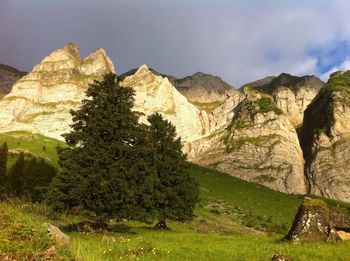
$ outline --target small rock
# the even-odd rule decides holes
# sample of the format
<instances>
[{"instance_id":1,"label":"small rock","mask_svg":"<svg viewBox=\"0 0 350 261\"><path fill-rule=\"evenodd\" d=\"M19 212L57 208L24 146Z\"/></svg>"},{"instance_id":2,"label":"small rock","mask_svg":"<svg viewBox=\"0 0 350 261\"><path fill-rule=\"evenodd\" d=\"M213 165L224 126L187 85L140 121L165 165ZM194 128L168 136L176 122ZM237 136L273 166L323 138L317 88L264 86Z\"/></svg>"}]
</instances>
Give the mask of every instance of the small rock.
<instances>
[{"instance_id":1,"label":"small rock","mask_svg":"<svg viewBox=\"0 0 350 261\"><path fill-rule=\"evenodd\" d=\"M338 231L336 232L340 239L344 241L346 240L350 240L350 233L343 231L339 230L341 231Z\"/></svg>"},{"instance_id":2,"label":"small rock","mask_svg":"<svg viewBox=\"0 0 350 261\"><path fill-rule=\"evenodd\" d=\"M70 241L70 237L65 234L57 227L47 223L45 224L47 227L47 231L50 238L51 239L55 240L58 244L66 246L69 245Z\"/></svg>"},{"instance_id":3,"label":"small rock","mask_svg":"<svg viewBox=\"0 0 350 261\"><path fill-rule=\"evenodd\" d=\"M279 253L280 254L276 254L272 257L271 261L293 261L293 259L284 255Z\"/></svg>"},{"instance_id":4,"label":"small rock","mask_svg":"<svg viewBox=\"0 0 350 261\"><path fill-rule=\"evenodd\" d=\"M104 235L102 238L102 242L103 241L107 243L115 243L116 242L116 238L111 236Z\"/></svg>"}]
</instances>

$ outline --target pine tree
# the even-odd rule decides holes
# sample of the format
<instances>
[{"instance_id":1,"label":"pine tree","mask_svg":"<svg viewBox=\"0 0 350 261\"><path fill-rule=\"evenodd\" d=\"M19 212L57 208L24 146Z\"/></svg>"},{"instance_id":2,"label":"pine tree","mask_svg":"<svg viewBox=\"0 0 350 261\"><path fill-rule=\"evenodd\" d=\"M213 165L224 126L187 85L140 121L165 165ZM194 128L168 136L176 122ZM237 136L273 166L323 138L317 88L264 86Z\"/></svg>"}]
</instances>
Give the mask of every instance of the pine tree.
<instances>
[{"instance_id":1,"label":"pine tree","mask_svg":"<svg viewBox=\"0 0 350 261\"><path fill-rule=\"evenodd\" d=\"M22 194L26 196L27 199L33 202L41 201L43 193L46 192L47 189L54 176L56 175L56 169L42 158L37 159L33 156L26 164L25 168L23 171L23 187Z\"/></svg>"},{"instance_id":2,"label":"pine tree","mask_svg":"<svg viewBox=\"0 0 350 261\"><path fill-rule=\"evenodd\" d=\"M4 193L7 179L7 170L8 152L8 147L6 141L0 148L0 193Z\"/></svg>"},{"instance_id":3,"label":"pine tree","mask_svg":"<svg viewBox=\"0 0 350 261\"><path fill-rule=\"evenodd\" d=\"M149 126L150 136L154 150L154 163L157 173L157 178L155 198L155 210L158 221L156 228L162 229L166 229L166 219L181 221L189 220L193 215L193 210L198 200L199 191L198 190L198 185L194 179L189 175L188 170L189 165L186 161L186 155L183 155L181 139L176 137L176 128L170 122L166 120L158 113L148 116L148 120L151 125Z\"/></svg>"},{"instance_id":4,"label":"pine tree","mask_svg":"<svg viewBox=\"0 0 350 261\"><path fill-rule=\"evenodd\" d=\"M9 172L8 179L8 183L10 192L16 194L14 195L18 195L22 194L23 190L24 182L24 177L23 172L25 168L26 164L26 162L25 157L23 152L21 152L18 157L15 163L12 167Z\"/></svg>"},{"instance_id":5,"label":"pine tree","mask_svg":"<svg viewBox=\"0 0 350 261\"><path fill-rule=\"evenodd\" d=\"M88 98L83 100L81 108L76 111L71 111L73 123L71 132L64 136L69 148L58 148L60 172L54 179L47 195L47 201L57 210L65 209L77 212L85 210L94 213L98 219L116 218L141 219L146 219L153 208L152 202L153 188L155 173L151 164L152 151L147 138L147 128L139 123L139 114L132 110L134 102L134 91L130 88L119 86L118 79L115 74L107 74L102 81L95 81L88 89L86 94Z\"/></svg>"}]
</instances>

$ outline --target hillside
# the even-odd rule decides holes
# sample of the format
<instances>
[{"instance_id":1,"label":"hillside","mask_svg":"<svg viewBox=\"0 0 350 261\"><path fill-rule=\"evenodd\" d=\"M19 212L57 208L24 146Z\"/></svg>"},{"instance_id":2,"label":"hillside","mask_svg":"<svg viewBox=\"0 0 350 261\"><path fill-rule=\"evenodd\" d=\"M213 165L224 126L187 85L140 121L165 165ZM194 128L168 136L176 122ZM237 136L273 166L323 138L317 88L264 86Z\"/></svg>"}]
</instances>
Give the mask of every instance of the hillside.
<instances>
[{"instance_id":1,"label":"hillside","mask_svg":"<svg viewBox=\"0 0 350 261\"><path fill-rule=\"evenodd\" d=\"M18 201L9 201L0 203L2 210L2 215L15 217L14 227L7 227L5 231L18 230L25 236L34 234L33 239L20 242L11 240L9 233L4 233L4 227L0 225L0 254L5 255L14 252L17 246L21 245L21 251L16 253L22 258L33 255L43 256L52 245L45 234L41 224L47 222L60 226L71 238L72 242L68 249L57 247L57 255L70 256L83 261L110 261L118 259L127 260L191 260L195 258L201 260L270 260L273 255L280 252L288 256L298 258L297 260L342 260L346 259L350 241L335 244L323 243L309 243L293 244L281 241L288 231L298 207L302 200L302 196L294 196L276 192L259 185L252 184L218 172L193 165L190 170L191 174L199 181L201 190L200 201L195 211L195 217L193 221L184 224L176 222L168 222L171 230L162 232L151 229L153 225L147 225L137 222L126 221L119 223L114 223L110 232L90 234L74 232L68 229L69 225L85 219L81 217L53 215L48 208L37 204L33 205ZM350 216L350 204L327 200L332 204ZM197 247L200 245L209 247Z\"/></svg>"},{"instance_id":2,"label":"hillside","mask_svg":"<svg viewBox=\"0 0 350 261\"><path fill-rule=\"evenodd\" d=\"M11 91L13 85L16 81L22 77L28 73L20 71L15 68L8 65L0 64L0 99Z\"/></svg>"},{"instance_id":3,"label":"hillside","mask_svg":"<svg viewBox=\"0 0 350 261\"><path fill-rule=\"evenodd\" d=\"M335 73L326 87L318 77L306 75L301 77L283 73L275 77L268 77L251 83L238 91L218 77L202 73L197 73L180 79L164 74L159 73L145 65L141 66L120 76L120 85L135 90L134 109L144 114L139 120L147 124L146 116L156 112L160 113L176 127L177 133L184 145L183 150L188 156L188 160L197 164L219 170L247 181L257 183L282 192L301 194L309 192L335 199L350 201L350 192L346 187L349 183L349 175L345 166L347 157L348 123L345 119L349 119L347 92L342 92L348 84L349 73ZM17 81L8 95L0 101L0 132L4 133L20 131L39 134L63 141L62 134L70 131L71 117L69 111L79 108L89 85L95 79L101 79L103 75L109 72L115 72L113 63L102 48L81 59L78 45L69 43L45 57L31 72ZM321 130L325 127L328 131L317 133L312 130ZM323 126L317 126L313 119L317 119ZM337 106L333 114L333 104ZM326 174L317 175L320 171ZM332 85L332 91L327 90ZM335 158L337 162L331 162Z\"/></svg>"}]
</instances>

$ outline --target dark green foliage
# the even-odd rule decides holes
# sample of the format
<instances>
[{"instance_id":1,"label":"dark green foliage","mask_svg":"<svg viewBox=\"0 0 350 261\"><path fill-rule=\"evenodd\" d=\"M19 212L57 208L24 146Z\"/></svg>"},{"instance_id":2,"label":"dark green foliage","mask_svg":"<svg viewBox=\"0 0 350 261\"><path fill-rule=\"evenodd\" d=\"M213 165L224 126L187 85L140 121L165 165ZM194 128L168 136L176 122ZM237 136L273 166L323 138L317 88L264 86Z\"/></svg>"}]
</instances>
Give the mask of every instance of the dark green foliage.
<instances>
[{"instance_id":1,"label":"dark green foliage","mask_svg":"<svg viewBox=\"0 0 350 261\"><path fill-rule=\"evenodd\" d=\"M44 159L40 158L38 159L31 155L25 155L24 152L20 153L11 169L10 170L7 177L7 182L5 182L5 189L8 194L23 197L33 202L41 201L43 193L46 192L48 186L53 178L56 174L56 170L51 164L47 163Z\"/></svg>"},{"instance_id":2,"label":"dark green foliage","mask_svg":"<svg viewBox=\"0 0 350 261\"><path fill-rule=\"evenodd\" d=\"M89 212L98 219L116 218L120 219L124 218L131 219L146 220L153 207L152 198L155 174L152 164L152 149L147 138L147 128L139 123L139 113L132 111L134 101L132 89L119 86L117 76L109 73L102 81L95 81L86 92L88 99L83 100L81 108L76 111L70 111L73 117L72 132L64 136L69 148L58 148L60 172L54 180L50 190L47 194L47 201L57 210L68 210L76 213Z\"/></svg>"},{"instance_id":3,"label":"dark green foliage","mask_svg":"<svg viewBox=\"0 0 350 261\"><path fill-rule=\"evenodd\" d=\"M270 97L261 97L257 102L257 103L259 107L258 113L265 113L270 111L274 111L275 113L279 115L283 113L282 112L276 105L272 100Z\"/></svg>"},{"instance_id":4,"label":"dark green foliage","mask_svg":"<svg viewBox=\"0 0 350 261\"><path fill-rule=\"evenodd\" d=\"M157 172L157 178L155 204L156 214L159 221L157 227L162 228L166 228L165 221L167 219L182 221L188 220L192 217L194 207L198 200L198 185L194 179L188 174L188 164L186 161L186 157L182 152L181 138L176 138L176 128L168 121L163 119L161 115L157 113L147 117L150 124L150 135L154 151L154 162Z\"/></svg>"},{"instance_id":5,"label":"dark green foliage","mask_svg":"<svg viewBox=\"0 0 350 261\"><path fill-rule=\"evenodd\" d=\"M339 72L339 71L331 74L330 78L325 87L326 90L331 91L346 91L346 92L350 93L350 71L343 72Z\"/></svg>"},{"instance_id":6,"label":"dark green foliage","mask_svg":"<svg viewBox=\"0 0 350 261\"><path fill-rule=\"evenodd\" d=\"M25 168L23 172L23 195L28 199L34 202L43 200L43 195L46 191L49 185L52 180L56 175L56 169L50 164L46 162L43 158L37 159L34 157L26 161Z\"/></svg>"},{"instance_id":7,"label":"dark green foliage","mask_svg":"<svg viewBox=\"0 0 350 261\"><path fill-rule=\"evenodd\" d=\"M8 153L8 147L6 141L0 148L0 197L1 199L4 194L7 180L7 171Z\"/></svg>"},{"instance_id":8,"label":"dark green foliage","mask_svg":"<svg viewBox=\"0 0 350 261\"><path fill-rule=\"evenodd\" d=\"M24 154L25 153L21 152L18 157L15 163L12 167L9 172L8 183L9 191L14 194L18 195L22 194L23 190L24 182L24 177L23 173L26 165Z\"/></svg>"}]
</instances>

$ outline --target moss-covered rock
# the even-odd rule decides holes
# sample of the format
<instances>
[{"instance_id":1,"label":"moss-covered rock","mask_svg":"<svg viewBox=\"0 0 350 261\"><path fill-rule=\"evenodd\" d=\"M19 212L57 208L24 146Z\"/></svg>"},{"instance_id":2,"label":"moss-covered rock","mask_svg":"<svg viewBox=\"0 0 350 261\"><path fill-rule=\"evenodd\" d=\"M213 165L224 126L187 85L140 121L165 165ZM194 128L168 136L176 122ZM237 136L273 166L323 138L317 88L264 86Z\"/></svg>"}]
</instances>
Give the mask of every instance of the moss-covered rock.
<instances>
[{"instance_id":1,"label":"moss-covered rock","mask_svg":"<svg viewBox=\"0 0 350 261\"><path fill-rule=\"evenodd\" d=\"M296 215L292 226L286 238L292 241L300 241L304 240L309 241L338 241L345 237L338 236L350 231L350 219L338 211L333 207L327 204L323 201L319 199L315 199L305 198L304 202L300 206Z\"/></svg>"}]
</instances>

